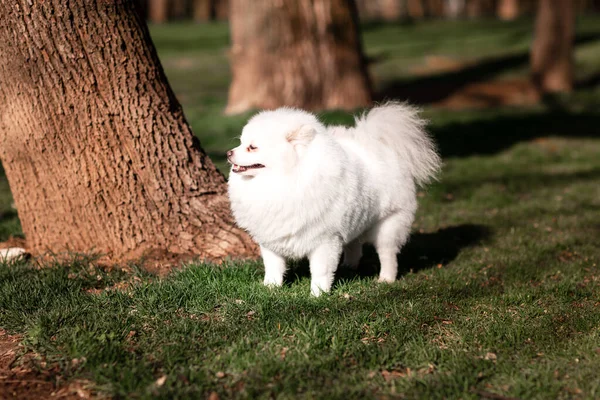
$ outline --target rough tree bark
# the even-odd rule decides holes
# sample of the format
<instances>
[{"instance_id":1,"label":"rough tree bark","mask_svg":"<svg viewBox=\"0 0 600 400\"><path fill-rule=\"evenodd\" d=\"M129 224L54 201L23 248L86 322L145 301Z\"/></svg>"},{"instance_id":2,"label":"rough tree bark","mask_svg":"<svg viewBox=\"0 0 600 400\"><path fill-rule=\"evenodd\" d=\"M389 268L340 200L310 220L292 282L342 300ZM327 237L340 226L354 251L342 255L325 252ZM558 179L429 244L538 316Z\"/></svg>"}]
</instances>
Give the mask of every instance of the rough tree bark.
<instances>
[{"instance_id":1,"label":"rough tree bark","mask_svg":"<svg viewBox=\"0 0 600 400\"><path fill-rule=\"evenodd\" d=\"M238 113L255 108L270 109L285 105L311 109L351 109L368 105L371 101L371 92L357 24L357 13L354 0L304 0L292 1L270 0L231 0L230 19L232 40L231 59L233 77L226 113Z\"/></svg>"},{"instance_id":2,"label":"rough tree bark","mask_svg":"<svg viewBox=\"0 0 600 400\"><path fill-rule=\"evenodd\" d=\"M234 226L226 193L226 181L203 151L186 122L181 108L168 84L145 24L136 7L137 2L126 0L50 0L31 2L27 0L0 0L0 123L0 153L30 250L35 252L72 250L78 252L101 251L120 259L135 258L147 253L194 254L211 259L255 255L256 248L247 235Z\"/></svg>"},{"instance_id":3,"label":"rough tree bark","mask_svg":"<svg viewBox=\"0 0 600 400\"><path fill-rule=\"evenodd\" d=\"M538 11L535 26L535 36L531 51L531 66L533 83L541 93L560 92L567 92L572 90L573 84L574 63L573 47L575 14L574 5L571 0L539 0Z\"/></svg>"}]
</instances>

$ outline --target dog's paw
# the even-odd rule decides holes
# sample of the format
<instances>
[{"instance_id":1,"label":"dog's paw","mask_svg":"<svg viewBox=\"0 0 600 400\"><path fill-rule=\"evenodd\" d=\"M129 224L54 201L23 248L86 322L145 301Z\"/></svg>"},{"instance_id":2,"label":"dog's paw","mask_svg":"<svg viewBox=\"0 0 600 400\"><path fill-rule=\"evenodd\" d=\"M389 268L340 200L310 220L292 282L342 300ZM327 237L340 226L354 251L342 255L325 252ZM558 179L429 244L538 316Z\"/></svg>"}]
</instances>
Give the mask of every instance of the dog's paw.
<instances>
[{"instance_id":1,"label":"dog's paw","mask_svg":"<svg viewBox=\"0 0 600 400\"><path fill-rule=\"evenodd\" d=\"M318 297L323 293L327 293L329 292L331 288L331 284L327 278L324 278L320 279L313 279L311 282L311 294L316 297Z\"/></svg>"},{"instance_id":2,"label":"dog's paw","mask_svg":"<svg viewBox=\"0 0 600 400\"><path fill-rule=\"evenodd\" d=\"M312 296L316 297L320 297L322 292L321 288L314 284L311 284L311 292Z\"/></svg>"},{"instance_id":3,"label":"dog's paw","mask_svg":"<svg viewBox=\"0 0 600 400\"><path fill-rule=\"evenodd\" d=\"M394 276L390 276L380 275L378 279L378 282L381 283L393 283L396 281L396 277Z\"/></svg>"},{"instance_id":4,"label":"dog's paw","mask_svg":"<svg viewBox=\"0 0 600 400\"><path fill-rule=\"evenodd\" d=\"M283 277L273 276L265 276L263 283L264 286L271 287L279 287L283 285Z\"/></svg>"}]
</instances>

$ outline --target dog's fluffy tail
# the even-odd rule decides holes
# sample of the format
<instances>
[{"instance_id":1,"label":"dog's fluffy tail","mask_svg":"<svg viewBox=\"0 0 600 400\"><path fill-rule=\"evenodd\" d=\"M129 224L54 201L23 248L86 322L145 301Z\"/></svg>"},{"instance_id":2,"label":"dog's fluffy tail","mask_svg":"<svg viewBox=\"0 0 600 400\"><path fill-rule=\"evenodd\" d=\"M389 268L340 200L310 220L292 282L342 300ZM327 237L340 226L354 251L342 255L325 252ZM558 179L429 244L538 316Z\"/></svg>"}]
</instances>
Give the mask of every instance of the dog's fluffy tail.
<instances>
[{"instance_id":1,"label":"dog's fluffy tail","mask_svg":"<svg viewBox=\"0 0 600 400\"><path fill-rule=\"evenodd\" d=\"M356 130L361 136L367 133L363 138L367 140L376 140L395 151L400 158L406 161L412 175L418 185L424 185L435 178L441 167L441 159L437 152L435 144L425 130L426 121L419 116L419 110L405 103L389 102L371 109L368 113L356 118Z\"/></svg>"}]
</instances>

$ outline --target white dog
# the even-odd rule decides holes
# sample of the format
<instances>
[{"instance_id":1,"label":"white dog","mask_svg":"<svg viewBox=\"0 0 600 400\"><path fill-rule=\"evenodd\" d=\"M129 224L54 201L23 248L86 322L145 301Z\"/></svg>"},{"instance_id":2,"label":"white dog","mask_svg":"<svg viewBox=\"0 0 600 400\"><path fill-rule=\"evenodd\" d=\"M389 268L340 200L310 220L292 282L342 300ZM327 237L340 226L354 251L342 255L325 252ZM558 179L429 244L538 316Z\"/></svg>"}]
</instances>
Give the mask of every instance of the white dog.
<instances>
[{"instance_id":1,"label":"white dog","mask_svg":"<svg viewBox=\"0 0 600 400\"><path fill-rule=\"evenodd\" d=\"M441 161L434 144L424 129L426 122L419 117L416 109L400 103L387 103L356 119L356 126L348 128L339 126L326 127L312 114L301 110L286 108L261 112L249 120L241 135L241 145L227 152L227 157L232 166L229 182L229 192L232 210L238 224L249 232L260 246L265 268L264 285L282 286L287 259L309 257L312 295L330 291L342 250L345 264L356 268L362 255L362 243L371 243L375 246L381 263L379 282L394 282L397 274L397 254L408 239L417 206L416 185L424 185L439 171Z\"/></svg>"}]
</instances>

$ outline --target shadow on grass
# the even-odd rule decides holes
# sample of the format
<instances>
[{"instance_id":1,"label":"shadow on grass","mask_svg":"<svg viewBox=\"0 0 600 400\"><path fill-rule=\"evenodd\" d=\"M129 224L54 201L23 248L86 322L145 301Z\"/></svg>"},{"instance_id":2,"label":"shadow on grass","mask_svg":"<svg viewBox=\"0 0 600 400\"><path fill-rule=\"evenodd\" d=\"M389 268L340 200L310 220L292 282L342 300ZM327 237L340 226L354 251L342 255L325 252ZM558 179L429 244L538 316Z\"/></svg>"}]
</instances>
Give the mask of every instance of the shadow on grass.
<instances>
[{"instance_id":1,"label":"shadow on grass","mask_svg":"<svg viewBox=\"0 0 600 400\"><path fill-rule=\"evenodd\" d=\"M487 226L472 224L463 224L456 226L444 228L432 233L416 233L412 234L409 241L403 248L398 256L399 269L398 279L410 272L415 272L440 265L445 265L454 260L463 249L477 244L491 236L491 231ZM377 254L372 246L366 245L364 249L364 253L359 266L357 270L339 267L336 273L336 282L343 280L351 280L376 276L379 272L380 266ZM286 284L290 284L303 278L310 277L309 263L306 259L295 264L286 277Z\"/></svg>"},{"instance_id":2,"label":"shadow on grass","mask_svg":"<svg viewBox=\"0 0 600 400\"><path fill-rule=\"evenodd\" d=\"M584 89L593 88L600 85L600 71L599 73L595 73L575 83L575 89Z\"/></svg>"},{"instance_id":3,"label":"shadow on grass","mask_svg":"<svg viewBox=\"0 0 600 400\"><path fill-rule=\"evenodd\" d=\"M463 157L478 154L494 154L510 147L518 142L531 140L536 138L552 136L573 137L600 137L600 113L588 112L576 113L558 110L548 113L533 113L522 115L515 115L471 121L463 123L459 122L451 123L441 126L434 126L430 129L439 146L442 157Z\"/></svg>"},{"instance_id":4,"label":"shadow on grass","mask_svg":"<svg viewBox=\"0 0 600 400\"><path fill-rule=\"evenodd\" d=\"M488 80L506 71L527 65L530 57L528 51L504 56L486 58L473 65L454 71L445 73L414 78L403 79L390 82L380 90L376 97L380 101L392 99L406 99L413 103L423 105L442 101L469 84ZM600 34L579 34L575 39L575 45L582 45L600 39Z\"/></svg>"},{"instance_id":5,"label":"shadow on grass","mask_svg":"<svg viewBox=\"0 0 600 400\"><path fill-rule=\"evenodd\" d=\"M528 192L540 188L551 188L560 187L570 183L576 182L587 183L597 181L600 177L600 168L592 168L588 170L578 171L556 171L552 173L544 173L537 171L524 171L517 173L504 173L500 175L488 175L461 181L442 182L444 190L454 195L458 196L462 193L468 194L474 189L483 185L502 185L508 187L511 192L515 193Z\"/></svg>"},{"instance_id":6,"label":"shadow on grass","mask_svg":"<svg viewBox=\"0 0 600 400\"><path fill-rule=\"evenodd\" d=\"M0 223L1 223L5 220L13 219L14 218L18 217L18 214L16 210L12 209L6 211L0 212Z\"/></svg>"}]
</instances>

